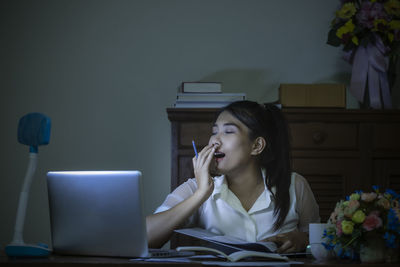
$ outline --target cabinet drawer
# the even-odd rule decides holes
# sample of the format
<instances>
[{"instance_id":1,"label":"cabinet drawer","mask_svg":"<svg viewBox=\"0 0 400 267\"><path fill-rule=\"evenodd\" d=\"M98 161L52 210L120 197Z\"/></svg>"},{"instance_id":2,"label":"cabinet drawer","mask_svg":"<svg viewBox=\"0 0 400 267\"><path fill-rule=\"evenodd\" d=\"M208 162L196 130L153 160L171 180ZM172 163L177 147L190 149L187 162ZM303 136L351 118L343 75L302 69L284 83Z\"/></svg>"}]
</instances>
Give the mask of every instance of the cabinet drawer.
<instances>
[{"instance_id":1,"label":"cabinet drawer","mask_svg":"<svg viewBox=\"0 0 400 267\"><path fill-rule=\"evenodd\" d=\"M400 147L400 140L399 142L400 134L400 124L398 123L378 123L373 125L373 146L374 150L398 150Z\"/></svg>"},{"instance_id":2,"label":"cabinet drawer","mask_svg":"<svg viewBox=\"0 0 400 267\"><path fill-rule=\"evenodd\" d=\"M358 149L358 124L344 123L321 123L312 122L308 123L289 123L292 139L292 149L323 149L346 150L354 150Z\"/></svg>"}]
</instances>

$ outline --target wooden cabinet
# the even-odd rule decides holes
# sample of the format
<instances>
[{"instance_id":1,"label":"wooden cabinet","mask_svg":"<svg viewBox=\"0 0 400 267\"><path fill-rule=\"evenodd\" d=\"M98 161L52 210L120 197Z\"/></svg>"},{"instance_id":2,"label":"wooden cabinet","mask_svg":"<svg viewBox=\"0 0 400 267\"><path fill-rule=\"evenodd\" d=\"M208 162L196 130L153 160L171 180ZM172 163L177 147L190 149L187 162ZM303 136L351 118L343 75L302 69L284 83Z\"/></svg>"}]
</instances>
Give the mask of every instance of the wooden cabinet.
<instances>
[{"instance_id":1,"label":"wooden cabinet","mask_svg":"<svg viewBox=\"0 0 400 267\"><path fill-rule=\"evenodd\" d=\"M320 207L321 220L326 221L333 210L337 201L346 195L358 190L370 191L372 185L378 185L384 188L390 188L398 192L400 191L400 111L325 109L282 109L288 121L291 134L292 156L292 164L293 170L301 174L308 180ZM195 140L199 149L207 144L211 131L212 123L215 118L215 109L172 109L167 109L168 117L171 123L172 137L171 178L171 191L189 178L193 177L192 158L194 154L191 141Z\"/></svg>"}]
</instances>

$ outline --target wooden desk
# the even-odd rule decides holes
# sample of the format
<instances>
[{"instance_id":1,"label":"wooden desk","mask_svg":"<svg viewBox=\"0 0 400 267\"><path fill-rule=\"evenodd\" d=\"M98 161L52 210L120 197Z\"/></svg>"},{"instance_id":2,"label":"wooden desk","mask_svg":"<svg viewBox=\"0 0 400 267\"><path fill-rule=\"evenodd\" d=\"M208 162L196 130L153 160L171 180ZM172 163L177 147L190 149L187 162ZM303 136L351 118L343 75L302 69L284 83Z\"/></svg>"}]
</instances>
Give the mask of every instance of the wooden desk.
<instances>
[{"instance_id":1,"label":"wooden desk","mask_svg":"<svg viewBox=\"0 0 400 267\"><path fill-rule=\"evenodd\" d=\"M155 263L143 262L130 262L129 259L123 258L93 257L79 257L73 256L69 257L65 256L52 256L48 258L40 259L9 259L4 256L0 256L0 266L9 267L23 266L28 267L44 266L51 267L49 266L64 267L90 267L96 265L103 267L131 266L134 267L171 267L175 266L182 267L201 267L206 266L213 267L218 265L203 265L200 263L182 263L160 262ZM360 264L359 262L345 261L335 261L324 263L319 263L312 259L302 258L292 260L296 261L300 261L305 263L302 265L293 264L292 266L299 267L297 266L312 267L320 266L323 267L333 267L344 266L348 267L365 266L371 267L384 266L398 266L398 264ZM239 265L243 267L247 265Z\"/></svg>"}]
</instances>

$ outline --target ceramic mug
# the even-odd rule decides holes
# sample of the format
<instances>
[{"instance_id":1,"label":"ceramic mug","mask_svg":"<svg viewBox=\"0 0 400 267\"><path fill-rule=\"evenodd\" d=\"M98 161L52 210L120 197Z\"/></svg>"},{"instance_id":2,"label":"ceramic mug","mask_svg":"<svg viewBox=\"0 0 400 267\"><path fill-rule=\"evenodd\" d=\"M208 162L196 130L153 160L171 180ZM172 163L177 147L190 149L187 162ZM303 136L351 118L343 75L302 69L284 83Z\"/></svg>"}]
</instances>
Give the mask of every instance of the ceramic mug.
<instances>
[{"instance_id":1,"label":"ceramic mug","mask_svg":"<svg viewBox=\"0 0 400 267\"><path fill-rule=\"evenodd\" d=\"M324 231L328 225L329 224L323 223L313 223L309 224L309 241L312 255L319 261L326 261L330 259L334 258L334 251L332 250L327 250L323 244L321 243L327 243L327 238L323 237Z\"/></svg>"}]
</instances>

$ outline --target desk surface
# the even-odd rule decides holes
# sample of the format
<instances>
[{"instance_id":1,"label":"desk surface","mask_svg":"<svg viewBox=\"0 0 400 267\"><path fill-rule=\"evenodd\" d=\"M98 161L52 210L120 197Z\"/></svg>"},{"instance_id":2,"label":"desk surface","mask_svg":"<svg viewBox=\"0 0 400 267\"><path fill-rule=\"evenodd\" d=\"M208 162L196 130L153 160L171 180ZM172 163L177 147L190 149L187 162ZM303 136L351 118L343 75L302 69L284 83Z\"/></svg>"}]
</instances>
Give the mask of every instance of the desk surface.
<instances>
[{"instance_id":1,"label":"desk surface","mask_svg":"<svg viewBox=\"0 0 400 267\"><path fill-rule=\"evenodd\" d=\"M189 267L218 266L216 265L203 265L200 263L185 263L163 262L132 262L125 258L94 257L59 256L50 256L49 258L27 259L10 259L2 255L0 257L0 266L11 266L9 267L22 266L32 267L39 266L53 266L66 267L70 266L77 267L86 267L93 266L93 264L99 264L101 267L130 266L160 267L165 266L170 267L174 266L185 267ZM370 267L383 266L398 266L398 264L360 264L359 262L345 261L335 261L324 263L316 262L315 260L307 258L300 258L291 260L304 262L304 265L291 265L295 266L313 267L318 266L330 267L341 266L352 267L363 265ZM247 266L244 264L242 265L234 265L237 266Z\"/></svg>"}]
</instances>

